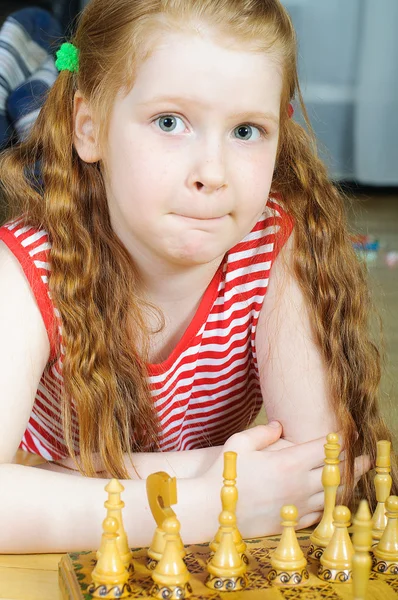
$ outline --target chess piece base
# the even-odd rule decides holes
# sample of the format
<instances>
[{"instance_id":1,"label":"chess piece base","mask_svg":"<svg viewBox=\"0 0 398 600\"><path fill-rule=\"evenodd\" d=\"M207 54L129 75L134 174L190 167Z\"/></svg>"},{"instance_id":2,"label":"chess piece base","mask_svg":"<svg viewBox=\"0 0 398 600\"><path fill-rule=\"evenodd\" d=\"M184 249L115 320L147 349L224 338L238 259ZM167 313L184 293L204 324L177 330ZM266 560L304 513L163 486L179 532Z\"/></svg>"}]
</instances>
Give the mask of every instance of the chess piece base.
<instances>
[{"instance_id":1,"label":"chess piece base","mask_svg":"<svg viewBox=\"0 0 398 600\"><path fill-rule=\"evenodd\" d=\"M146 566L147 566L148 569L152 571L155 569L158 563L158 561L150 557L148 557Z\"/></svg>"},{"instance_id":2,"label":"chess piece base","mask_svg":"<svg viewBox=\"0 0 398 600\"><path fill-rule=\"evenodd\" d=\"M277 571L276 569L272 569L268 574L268 579L270 583L274 586L296 586L300 585L309 579L309 575L308 570L305 568L300 571L295 570L289 571L290 570Z\"/></svg>"},{"instance_id":3,"label":"chess piece base","mask_svg":"<svg viewBox=\"0 0 398 600\"><path fill-rule=\"evenodd\" d=\"M117 585L96 585L94 582L88 589L89 594L90 594L96 598L106 598L111 599L118 598L116 599L122 598L131 597L132 591L128 582L121 587Z\"/></svg>"},{"instance_id":4,"label":"chess piece base","mask_svg":"<svg viewBox=\"0 0 398 600\"><path fill-rule=\"evenodd\" d=\"M311 543L308 549L307 554L307 560L315 561L319 561L323 554L325 550L325 547L324 547Z\"/></svg>"},{"instance_id":5,"label":"chess piece base","mask_svg":"<svg viewBox=\"0 0 398 600\"><path fill-rule=\"evenodd\" d=\"M212 575L208 575L205 584L208 588L218 591L223 591L227 592L232 591L239 591L245 589L247 585L247 578L246 574L235 577L221 577Z\"/></svg>"},{"instance_id":6,"label":"chess piece base","mask_svg":"<svg viewBox=\"0 0 398 600\"><path fill-rule=\"evenodd\" d=\"M389 575L394 575L394 576L398 575L398 561L391 561L385 560L378 558L373 555L372 558L372 571L377 572L375 573L391 576Z\"/></svg>"},{"instance_id":7,"label":"chess piece base","mask_svg":"<svg viewBox=\"0 0 398 600\"><path fill-rule=\"evenodd\" d=\"M171 587L165 586L160 586L155 583L152 587L150 593L151 596L160 600L183 600L188 597L192 594L192 590L191 586L188 582L183 586L175 586Z\"/></svg>"},{"instance_id":8,"label":"chess piece base","mask_svg":"<svg viewBox=\"0 0 398 600\"><path fill-rule=\"evenodd\" d=\"M352 569L330 569L320 564L318 571L318 577L324 581L328 582L339 583L352 583Z\"/></svg>"}]
</instances>

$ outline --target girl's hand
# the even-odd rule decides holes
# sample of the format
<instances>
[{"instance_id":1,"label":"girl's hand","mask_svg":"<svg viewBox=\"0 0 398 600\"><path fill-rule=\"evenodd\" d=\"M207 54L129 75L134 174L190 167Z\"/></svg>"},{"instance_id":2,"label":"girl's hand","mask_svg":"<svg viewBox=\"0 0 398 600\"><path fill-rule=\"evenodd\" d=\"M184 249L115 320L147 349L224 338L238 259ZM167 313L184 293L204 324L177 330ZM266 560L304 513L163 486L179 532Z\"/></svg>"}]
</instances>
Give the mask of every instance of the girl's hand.
<instances>
[{"instance_id":1,"label":"girl's hand","mask_svg":"<svg viewBox=\"0 0 398 600\"><path fill-rule=\"evenodd\" d=\"M324 459L324 451L325 437L297 445L279 440L282 432L282 426L277 422L261 425L232 436L227 440L219 457L203 476L210 492L215 489L220 490L222 485L223 451L237 451L237 486L239 494L237 509L238 526L243 537L247 538L274 534L280 532L280 509L287 504L293 504L297 507L299 514L298 528L307 527L319 521L323 510L324 496L321 478ZM357 457L355 468L356 482L370 467L369 457ZM274 444L281 449L273 448Z\"/></svg>"}]
</instances>

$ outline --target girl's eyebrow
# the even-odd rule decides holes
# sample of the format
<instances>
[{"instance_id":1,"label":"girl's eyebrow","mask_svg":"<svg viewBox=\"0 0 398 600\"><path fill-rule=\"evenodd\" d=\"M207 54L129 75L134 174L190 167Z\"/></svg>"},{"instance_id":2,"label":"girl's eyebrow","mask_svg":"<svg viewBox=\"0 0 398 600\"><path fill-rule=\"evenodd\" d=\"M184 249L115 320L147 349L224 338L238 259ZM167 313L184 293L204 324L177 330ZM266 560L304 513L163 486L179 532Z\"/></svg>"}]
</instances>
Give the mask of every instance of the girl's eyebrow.
<instances>
[{"instance_id":1,"label":"girl's eyebrow","mask_svg":"<svg viewBox=\"0 0 398 600\"><path fill-rule=\"evenodd\" d=\"M172 96L156 96L150 100L137 104L137 106L148 106L154 104L167 102L181 104L187 104L187 103L199 105L206 109L209 108L207 104L199 100L190 97ZM235 119L243 119L247 118L258 119L256 118L263 119L274 122L277 125L279 125L279 118L272 112L264 112L260 110L249 110L243 112L230 114L228 118Z\"/></svg>"}]
</instances>

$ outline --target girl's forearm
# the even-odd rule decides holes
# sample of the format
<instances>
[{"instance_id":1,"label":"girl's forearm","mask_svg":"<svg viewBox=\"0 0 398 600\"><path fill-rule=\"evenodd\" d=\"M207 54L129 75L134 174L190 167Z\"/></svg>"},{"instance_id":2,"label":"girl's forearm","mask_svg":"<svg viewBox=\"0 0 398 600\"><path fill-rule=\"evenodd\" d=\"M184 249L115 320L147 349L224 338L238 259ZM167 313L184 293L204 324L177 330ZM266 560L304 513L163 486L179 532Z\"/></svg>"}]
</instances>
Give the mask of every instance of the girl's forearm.
<instances>
[{"instance_id":1,"label":"girl's forearm","mask_svg":"<svg viewBox=\"0 0 398 600\"><path fill-rule=\"evenodd\" d=\"M30 553L61 552L98 549L102 532L102 522L106 515L104 503L107 498L104 488L108 480L82 477L73 477L41 469L11 464L2 464L0 468L0 479L2 483L2 492L0 496L0 553ZM204 542L210 540L217 529L219 506L219 490L208 493L203 480L199 477L178 480L178 503L174 509L181 523L181 533L184 543ZM130 546L149 546L156 526L147 501L145 481L127 480L122 482L125 488L122 499L125 503L123 518Z\"/></svg>"},{"instance_id":2,"label":"girl's forearm","mask_svg":"<svg viewBox=\"0 0 398 600\"><path fill-rule=\"evenodd\" d=\"M133 465L126 454L125 461L126 466L132 479L145 479L152 473L158 471L165 471L171 476L175 476L178 478L194 478L204 474L215 461L222 451L222 446L217 446L200 449L168 452L142 453L136 453L132 455Z\"/></svg>"},{"instance_id":3,"label":"girl's forearm","mask_svg":"<svg viewBox=\"0 0 398 600\"><path fill-rule=\"evenodd\" d=\"M197 477L205 473L218 457L222 451L222 446L214 446L201 449L167 452L137 453L132 453L132 463L127 453L125 456L125 464L131 479L145 479L152 473L159 471L165 471L171 476L184 479ZM71 459L64 459L66 460L55 462L48 462L37 466L36 468L49 471L78 475L80 474L75 465ZM94 459L94 463L99 477L110 478L109 474L103 470L99 456L95 454Z\"/></svg>"}]
</instances>

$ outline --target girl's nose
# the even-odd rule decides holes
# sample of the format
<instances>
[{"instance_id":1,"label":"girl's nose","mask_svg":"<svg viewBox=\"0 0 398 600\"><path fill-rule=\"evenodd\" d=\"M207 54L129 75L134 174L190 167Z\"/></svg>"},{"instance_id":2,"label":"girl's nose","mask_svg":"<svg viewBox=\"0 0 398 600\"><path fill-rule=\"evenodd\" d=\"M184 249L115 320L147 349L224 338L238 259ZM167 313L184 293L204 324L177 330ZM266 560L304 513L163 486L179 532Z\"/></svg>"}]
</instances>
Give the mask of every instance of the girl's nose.
<instances>
[{"instance_id":1,"label":"girl's nose","mask_svg":"<svg viewBox=\"0 0 398 600\"><path fill-rule=\"evenodd\" d=\"M227 185L226 176L226 162L225 151L221 142L213 143L201 144L195 159L193 162L190 178L190 183L195 186L199 191L206 192L211 192Z\"/></svg>"}]
</instances>

